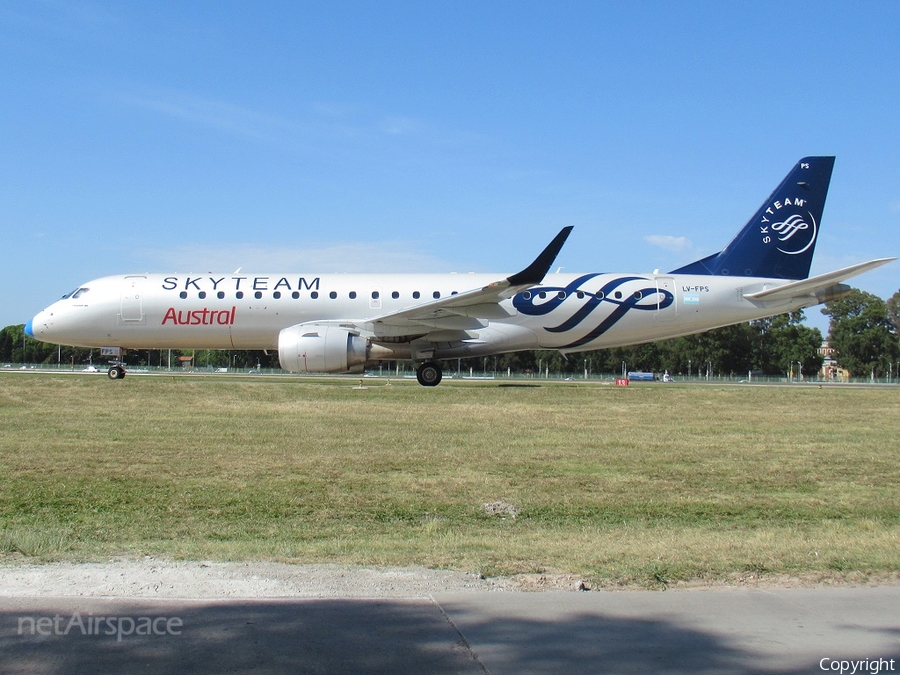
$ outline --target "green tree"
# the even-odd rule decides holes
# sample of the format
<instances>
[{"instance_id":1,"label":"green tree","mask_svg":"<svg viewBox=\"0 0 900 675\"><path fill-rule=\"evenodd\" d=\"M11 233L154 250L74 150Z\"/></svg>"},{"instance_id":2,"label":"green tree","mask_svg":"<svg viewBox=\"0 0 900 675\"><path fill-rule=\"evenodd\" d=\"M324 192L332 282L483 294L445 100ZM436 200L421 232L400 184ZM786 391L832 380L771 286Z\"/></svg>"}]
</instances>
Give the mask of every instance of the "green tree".
<instances>
[{"instance_id":1,"label":"green tree","mask_svg":"<svg viewBox=\"0 0 900 675\"><path fill-rule=\"evenodd\" d=\"M705 375L745 373L752 369L752 359L753 333L747 323L725 327L667 341L661 344L661 369L668 370L672 373L687 374L703 376Z\"/></svg>"},{"instance_id":2,"label":"green tree","mask_svg":"<svg viewBox=\"0 0 900 675\"><path fill-rule=\"evenodd\" d=\"M900 333L900 289L886 302L888 316L894 327L895 332Z\"/></svg>"},{"instance_id":3,"label":"green tree","mask_svg":"<svg viewBox=\"0 0 900 675\"><path fill-rule=\"evenodd\" d=\"M0 330L0 361L7 362L12 362L12 352L14 344L14 340L8 329L10 327L7 327Z\"/></svg>"},{"instance_id":4,"label":"green tree","mask_svg":"<svg viewBox=\"0 0 900 675\"><path fill-rule=\"evenodd\" d=\"M853 289L844 297L826 304L822 312L831 317L828 344L837 351L837 362L855 377L876 376L888 372L889 364L900 356L900 346L898 342L896 328L889 317L887 305L880 297L857 289Z\"/></svg>"},{"instance_id":5,"label":"green tree","mask_svg":"<svg viewBox=\"0 0 900 675\"><path fill-rule=\"evenodd\" d=\"M50 345L27 337L24 332L24 324L9 325L1 330L3 337L0 343L0 360L18 363L32 363L55 362L58 358L59 351L56 345Z\"/></svg>"},{"instance_id":6,"label":"green tree","mask_svg":"<svg viewBox=\"0 0 900 675\"><path fill-rule=\"evenodd\" d=\"M213 368L228 367L230 364L230 356L227 351L217 350L197 350L194 356L194 368Z\"/></svg>"},{"instance_id":7,"label":"green tree","mask_svg":"<svg viewBox=\"0 0 900 675\"><path fill-rule=\"evenodd\" d=\"M756 333L753 358L753 370L761 370L768 375L782 375L797 368L795 364L799 363L804 375L809 376L819 372L824 359L818 352L823 340L820 330L802 325L804 317L802 310L752 322L751 325Z\"/></svg>"}]
</instances>

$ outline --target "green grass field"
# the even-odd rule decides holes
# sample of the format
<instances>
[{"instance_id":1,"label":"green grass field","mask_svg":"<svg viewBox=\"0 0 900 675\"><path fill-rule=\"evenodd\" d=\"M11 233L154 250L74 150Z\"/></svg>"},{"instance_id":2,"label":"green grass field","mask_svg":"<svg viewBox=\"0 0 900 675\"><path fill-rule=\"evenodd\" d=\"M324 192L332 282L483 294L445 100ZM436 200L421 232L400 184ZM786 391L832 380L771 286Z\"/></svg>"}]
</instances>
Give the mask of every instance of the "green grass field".
<instances>
[{"instance_id":1,"label":"green grass field","mask_svg":"<svg viewBox=\"0 0 900 675\"><path fill-rule=\"evenodd\" d=\"M0 560L94 560L120 555L222 560L267 560L375 565L419 565L495 574L573 573L600 585L658 586L686 580L726 581L742 575L773 575L858 580L900 573L900 392L897 388L639 385L623 388L597 384L562 383L531 387L449 382L431 390L407 381L366 380L367 390L354 389L358 380L230 377L130 377L114 383L101 376L6 373L0 376ZM486 514L483 504L502 500L516 506L518 516Z\"/></svg>"}]
</instances>

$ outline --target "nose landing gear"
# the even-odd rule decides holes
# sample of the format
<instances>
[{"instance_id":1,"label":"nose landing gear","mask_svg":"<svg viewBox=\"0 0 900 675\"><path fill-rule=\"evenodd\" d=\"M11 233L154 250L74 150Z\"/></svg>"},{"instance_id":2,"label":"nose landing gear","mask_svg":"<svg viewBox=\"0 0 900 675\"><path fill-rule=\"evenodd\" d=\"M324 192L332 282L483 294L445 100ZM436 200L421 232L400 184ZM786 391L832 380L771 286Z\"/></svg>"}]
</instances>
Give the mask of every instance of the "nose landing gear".
<instances>
[{"instance_id":1,"label":"nose landing gear","mask_svg":"<svg viewBox=\"0 0 900 675\"><path fill-rule=\"evenodd\" d=\"M125 368L120 364L115 364L110 367L107 373L110 380L119 380L125 377L126 373Z\"/></svg>"},{"instance_id":2,"label":"nose landing gear","mask_svg":"<svg viewBox=\"0 0 900 675\"><path fill-rule=\"evenodd\" d=\"M125 349L115 346L102 346L100 355L114 358L109 361L110 367L107 373L110 380L119 380L125 378L126 372L122 359L125 353Z\"/></svg>"}]
</instances>

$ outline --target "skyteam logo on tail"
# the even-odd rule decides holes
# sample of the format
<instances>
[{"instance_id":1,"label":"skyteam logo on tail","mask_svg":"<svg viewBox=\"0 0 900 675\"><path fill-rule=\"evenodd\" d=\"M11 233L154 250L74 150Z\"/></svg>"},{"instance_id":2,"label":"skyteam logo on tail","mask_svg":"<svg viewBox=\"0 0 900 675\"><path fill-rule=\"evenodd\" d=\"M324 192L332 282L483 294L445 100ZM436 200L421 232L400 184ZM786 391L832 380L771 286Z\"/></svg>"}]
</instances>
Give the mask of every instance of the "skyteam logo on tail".
<instances>
[{"instance_id":1,"label":"skyteam logo on tail","mask_svg":"<svg viewBox=\"0 0 900 675\"><path fill-rule=\"evenodd\" d=\"M802 216L798 214L791 216L783 222L773 224L772 228L777 234L777 238L781 245L777 247L780 252L790 255L800 254L808 250L814 243L817 235L817 229L815 221L811 214L807 213L811 224L807 223Z\"/></svg>"},{"instance_id":2,"label":"skyteam logo on tail","mask_svg":"<svg viewBox=\"0 0 900 675\"><path fill-rule=\"evenodd\" d=\"M782 253L789 255L798 255L807 251L815 242L817 235L817 226L814 216L809 212L797 212L792 209L783 213L779 213L787 207L802 207L807 203L804 199L788 197L784 200L774 201L763 213L760 228L762 243L767 245L775 242L776 249Z\"/></svg>"}]
</instances>

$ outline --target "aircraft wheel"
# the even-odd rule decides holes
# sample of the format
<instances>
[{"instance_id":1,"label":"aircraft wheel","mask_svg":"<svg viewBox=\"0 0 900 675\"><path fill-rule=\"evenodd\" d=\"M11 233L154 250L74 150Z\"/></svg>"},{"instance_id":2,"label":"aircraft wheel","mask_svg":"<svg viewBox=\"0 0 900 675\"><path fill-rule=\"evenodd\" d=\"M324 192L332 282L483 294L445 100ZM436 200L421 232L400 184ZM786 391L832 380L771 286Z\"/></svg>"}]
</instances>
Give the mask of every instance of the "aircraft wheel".
<instances>
[{"instance_id":1,"label":"aircraft wheel","mask_svg":"<svg viewBox=\"0 0 900 675\"><path fill-rule=\"evenodd\" d=\"M427 362L418 367L416 375L418 382L423 386L433 387L439 384L442 379L442 369L436 362Z\"/></svg>"},{"instance_id":2,"label":"aircraft wheel","mask_svg":"<svg viewBox=\"0 0 900 675\"><path fill-rule=\"evenodd\" d=\"M109 379L114 380L118 380L124 378L126 373L124 368L120 366L112 366L108 371L108 375Z\"/></svg>"}]
</instances>

